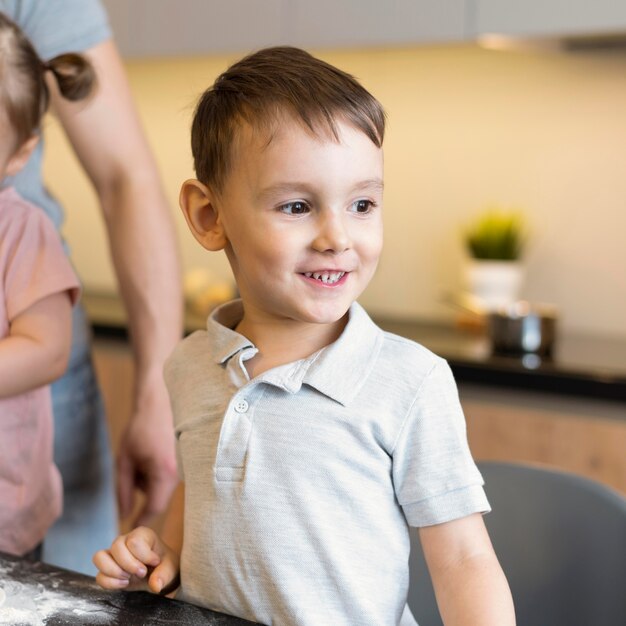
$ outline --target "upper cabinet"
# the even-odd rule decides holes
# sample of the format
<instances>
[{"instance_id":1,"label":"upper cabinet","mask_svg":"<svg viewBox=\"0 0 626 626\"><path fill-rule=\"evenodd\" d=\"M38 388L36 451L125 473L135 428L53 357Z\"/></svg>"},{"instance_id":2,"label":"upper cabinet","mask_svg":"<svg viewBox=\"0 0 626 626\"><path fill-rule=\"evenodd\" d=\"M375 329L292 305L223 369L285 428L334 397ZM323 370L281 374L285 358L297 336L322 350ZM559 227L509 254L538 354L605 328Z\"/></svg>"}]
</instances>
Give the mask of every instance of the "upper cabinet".
<instances>
[{"instance_id":1,"label":"upper cabinet","mask_svg":"<svg viewBox=\"0 0 626 626\"><path fill-rule=\"evenodd\" d=\"M310 48L336 48L409 45L472 41L484 34L498 34L516 37L569 37L619 34L626 33L626 0L104 0L120 50L128 57L190 55L232 52L240 53L272 45L288 44Z\"/></svg>"},{"instance_id":2,"label":"upper cabinet","mask_svg":"<svg viewBox=\"0 0 626 626\"><path fill-rule=\"evenodd\" d=\"M275 44L281 40L284 29L284 0L103 0L117 44L123 56L131 57L199 55L215 52L246 51Z\"/></svg>"},{"instance_id":3,"label":"upper cabinet","mask_svg":"<svg viewBox=\"0 0 626 626\"><path fill-rule=\"evenodd\" d=\"M455 42L465 39L468 34L468 6L472 0L104 0L120 51L128 57L244 52L266 46L286 44L312 48L337 48Z\"/></svg>"},{"instance_id":4,"label":"upper cabinet","mask_svg":"<svg viewBox=\"0 0 626 626\"><path fill-rule=\"evenodd\" d=\"M288 43L308 47L353 47L455 42L465 39L467 32L467 0L287 0L285 4L286 26L285 38Z\"/></svg>"},{"instance_id":5,"label":"upper cabinet","mask_svg":"<svg viewBox=\"0 0 626 626\"><path fill-rule=\"evenodd\" d=\"M626 29L626 0L472 0L471 16L470 20L473 24L470 28L475 36L492 33L522 37L545 36L609 35L616 33L623 33Z\"/></svg>"}]
</instances>

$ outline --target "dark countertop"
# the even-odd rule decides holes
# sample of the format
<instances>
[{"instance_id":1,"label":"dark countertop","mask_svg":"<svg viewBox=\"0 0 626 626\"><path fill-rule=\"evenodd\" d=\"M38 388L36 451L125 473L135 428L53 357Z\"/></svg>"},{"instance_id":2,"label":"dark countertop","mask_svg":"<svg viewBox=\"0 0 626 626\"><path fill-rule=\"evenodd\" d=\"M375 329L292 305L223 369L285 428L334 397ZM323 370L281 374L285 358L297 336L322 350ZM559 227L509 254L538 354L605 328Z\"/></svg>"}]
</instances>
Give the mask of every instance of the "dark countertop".
<instances>
[{"instance_id":1,"label":"dark countertop","mask_svg":"<svg viewBox=\"0 0 626 626\"><path fill-rule=\"evenodd\" d=\"M558 335L553 354L549 359L541 359L533 355L518 357L493 355L487 337L479 332L460 329L448 324L414 320L374 318L381 328L416 341L448 360L458 381L497 386L541 391L570 396L579 396L615 401L626 401L626 338L562 333ZM86 292L83 301L97 335L125 337L126 333L126 319L118 297L107 294L97 294ZM188 332L205 326L205 317L188 312L184 321Z\"/></svg>"},{"instance_id":2,"label":"dark countertop","mask_svg":"<svg viewBox=\"0 0 626 626\"><path fill-rule=\"evenodd\" d=\"M97 586L93 578L38 562L30 562L0 553L0 586L6 594L4 605L0 607L0 624L10 624L14 626L89 626L93 625L156 626L245 626L253 623L204 609L190 604L143 592L106 591Z\"/></svg>"},{"instance_id":3,"label":"dark countertop","mask_svg":"<svg viewBox=\"0 0 626 626\"><path fill-rule=\"evenodd\" d=\"M416 341L448 360L458 381L556 393L561 395L580 396L605 400L626 401L626 339L587 335L565 334L558 335L552 355L547 359L530 354L522 356L493 355L488 338L485 334L434 324L382 319L376 319L381 328Z\"/></svg>"}]
</instances>

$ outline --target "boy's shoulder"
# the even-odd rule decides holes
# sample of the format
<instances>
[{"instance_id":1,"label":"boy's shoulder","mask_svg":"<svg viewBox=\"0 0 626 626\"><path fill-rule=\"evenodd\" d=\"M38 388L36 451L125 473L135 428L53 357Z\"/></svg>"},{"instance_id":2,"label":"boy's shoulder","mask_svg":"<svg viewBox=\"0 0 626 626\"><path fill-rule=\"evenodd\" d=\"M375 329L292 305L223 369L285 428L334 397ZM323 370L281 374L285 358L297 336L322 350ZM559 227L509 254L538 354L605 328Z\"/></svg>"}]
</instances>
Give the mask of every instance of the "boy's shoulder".
<instances>
[{"instance_id":1,"label":"boy's shoulder","mask_svg":"<svg viewBox=\"0 0 626 626\"><path fill-rule=\"evenodd\" d=\"M409 360L412 365L420 365L428 368L432 367L435 363L443 359L423 345L413 340L397 334L381 329L383 340L383 348L387 350L392 357L404 360Z\"/></svg>"},{"instance_id":2,"label":"boy's shoulder","mask_svg":"<svg viewBox=\"0 0 626 626\"><path fill-rule=\"evenodd\" d=\"M209 315L206 328L193 331L178 343L165 363L164 370L165 379L167 384L185 381L186 385L191 381L206 380L216 375L230 358L242 350L254 347L249 340L233 330L230 324L225 325L216 319L216 312L222 309L228 310L240 307L239 301L235 300L220 307Z\"/></svg>"},{"instance_id":3,"label":"boy's shoulder","mask_svg":"<svg viewBox=\"0 0 626 626\"><path fill-rule=\"evenodd\" d=\"M207 362L212 362L212 354L213 354L211 342L208 332L204 329L194 331L179 341L165 363L165 376L174 374L179 364L196 364L202 368Z\"/></svg>"},{"instance_id":4,"label":"boy's shoulder","mask_svg":"<svg viewBox=\"0 0 626 626\"><path fill-rule=\"evenodd\" d=\"M411 387L420 383L437 367L448 367L444 359L416 341L407 338L381 329L382 341L379 356L379 369L393 372L394 377L402 380L407 379L412 381Z\"/></svg>"},{"instance_id":5,"label":"boy's shoulder","mask_svg":"<svg viewBox=\"0 0 626 626\"><path fill-rule=\"evenodd\" d=\"M200 352L201 353L205 351L210 345L210 339L207 330L204 328L195 330L188 334L181 340L177 344L172 354L172 357L178 353L184 354Z\"/></svg>"},{"instance_id":6,"label":"boy's shoulder","mask_svg":"<svg viewBox=\"0 0 626 626\"><path fill-rule=\"evenodd\" d=\"M370 386L382 385L386 388L405 389L408 394L417 390L432 371L438 368L447 368L446 361L421 344L415 341L382 329L375 323L361 306L355 303L351 309L351 313L357 322L354 329L350 331L350 341L344 342L344 349L351 352L353 343L373 342L377 347L368 353L373 357L368 376ZM363 348L359 347L356 353L365 352Z\"/></svg>"},{"instance_id":7,"label":"boy's shoulder","mask_svg":"<svg viewBox=\"0 0 626 626\"><path fill-rule=\"evenodd\" d=\"M346 331L351 341L345 342L344 349L352 350L352 342L375 342L378 346L378 362L379 367L391 366L395 371L402 369L408 370L414 375L428 372L438 363L444 361L443 359L418 342L382 329L378 324L359 303L355 302L350 309L351 323Z\"/></svg>"}]
</instances>

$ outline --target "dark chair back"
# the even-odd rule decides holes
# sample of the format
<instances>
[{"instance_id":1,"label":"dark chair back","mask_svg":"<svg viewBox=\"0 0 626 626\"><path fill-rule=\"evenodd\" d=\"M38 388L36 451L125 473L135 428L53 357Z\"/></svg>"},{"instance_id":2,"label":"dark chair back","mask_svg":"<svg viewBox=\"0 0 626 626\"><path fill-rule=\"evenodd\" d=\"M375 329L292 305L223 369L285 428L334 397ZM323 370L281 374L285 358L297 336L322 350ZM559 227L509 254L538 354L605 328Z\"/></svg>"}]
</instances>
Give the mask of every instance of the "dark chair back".
<instances>
[{"instance_id":1,"label":"dark chair back","mask_svg":"<svg viewBox=\"0 0 626 626\"><path fill-rule=\"evenodd\" d=\"M485 481L485 489L493 511L484 517L493 544L512 591L515 605L518 626L626 626L626 498L605 486L581 476L540 466L498 462L483 462L478 465ZM408 603L420 626L440 626L442 622L438 612L416 529L411 529L410 586Z\"/></svg>"}]
</instances>

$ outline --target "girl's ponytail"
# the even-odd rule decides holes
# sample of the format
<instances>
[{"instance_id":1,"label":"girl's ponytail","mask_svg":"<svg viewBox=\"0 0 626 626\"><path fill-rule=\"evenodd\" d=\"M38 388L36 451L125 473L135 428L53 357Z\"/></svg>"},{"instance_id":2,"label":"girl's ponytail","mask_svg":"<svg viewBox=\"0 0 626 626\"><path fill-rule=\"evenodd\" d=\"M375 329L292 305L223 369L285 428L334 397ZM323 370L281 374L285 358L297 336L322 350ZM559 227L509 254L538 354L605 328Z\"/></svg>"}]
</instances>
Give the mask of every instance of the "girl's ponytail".
<instances>
[{"instance_id":1,"label":"girl's ponytail","mask_svg":"<svg viewBox=\"0 0 626 626\"><path fill-rule=\"evenodd\" d=\"M62 97L71 101L81 100L90 93L96 82L95 72L87 59L80 55L72 53L62 54L45 63L41 61L34 47L17 25L0 11L0 107L7 116L19 144L27 140L38 128L48 105L49 96L45 75L49 71L54 75Z\"/></svg>"},{"instance_id":2,"label":"girl's ponytail","mask_svg":"<svg viewBox=\"0 0 626 626\"><path fill-rule=\"evenodd\" d=\"M71 53L66 53L58 56L43 64L45 69L50 71L54 76L58 85L61 95L66 99L73 101L81 100L87 96L91 91L95 83L96 77L92 66L82 55Z\"/></svg>"}]
</instances>

